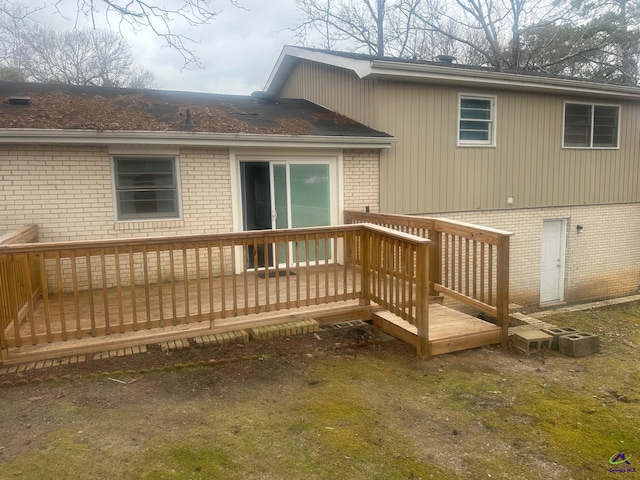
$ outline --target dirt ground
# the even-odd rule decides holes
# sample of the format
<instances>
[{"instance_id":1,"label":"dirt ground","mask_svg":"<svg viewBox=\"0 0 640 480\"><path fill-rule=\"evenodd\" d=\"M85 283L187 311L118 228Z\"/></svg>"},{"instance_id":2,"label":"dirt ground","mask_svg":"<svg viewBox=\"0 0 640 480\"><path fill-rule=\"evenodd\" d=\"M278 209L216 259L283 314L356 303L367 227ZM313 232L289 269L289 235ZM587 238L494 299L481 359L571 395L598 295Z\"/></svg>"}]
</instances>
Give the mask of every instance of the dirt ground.
<instances>
[{"instance_id":1,"label":"dirt ground","mask_svg":"<svg viewBox=\"0 0 640 480\"><path fill-rule=\"evenodd\" d=\"M451 479L455 478L562 479L635 478L640 434L640 396L639 383L640 307L635 304L548 318L560 326L572 326L601 335L601 353L576 359L553 352L525 356L491 347L439 356L421 363L411 348L364 324L295 337L216 347L193 347L165 355L158 346L151 346L146 354L95 361L0 377L0 479L78 478L97 479L167 478L282 479Z\"/></svg>"}]
</instances>

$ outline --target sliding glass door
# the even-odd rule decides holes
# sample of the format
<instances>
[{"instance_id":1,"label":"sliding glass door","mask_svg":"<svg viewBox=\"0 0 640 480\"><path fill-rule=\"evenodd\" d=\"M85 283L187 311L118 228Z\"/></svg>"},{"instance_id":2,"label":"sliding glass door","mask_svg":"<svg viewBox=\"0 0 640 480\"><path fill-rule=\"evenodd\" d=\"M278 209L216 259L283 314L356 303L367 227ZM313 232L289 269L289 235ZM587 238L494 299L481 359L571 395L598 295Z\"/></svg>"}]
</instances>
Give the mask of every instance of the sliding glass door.
<instances>
[{"instance_id":1,"label":"sliding glass door","mask_svg":"<svg viewBox=\"0 0 640 480\"><path fill-rule=\"evenodd\" d=\"M330 225L332 204L331 165L329 161L240 161L242 196L243 228L247 230L301 228ZM252 246L247 251L247 261L250 268L263 268L267 261L269 266L274 266L276 257L279 264L285 264L287 257L292 264L312 262L331 259L331 247L319 241L318 246L311 245L308 250L303 246L296 248L291 244L269 245L266 252L264 246L258 246L257 258ZM289 257L285 249L289 249Z\"/></svg>"}]
</instances>

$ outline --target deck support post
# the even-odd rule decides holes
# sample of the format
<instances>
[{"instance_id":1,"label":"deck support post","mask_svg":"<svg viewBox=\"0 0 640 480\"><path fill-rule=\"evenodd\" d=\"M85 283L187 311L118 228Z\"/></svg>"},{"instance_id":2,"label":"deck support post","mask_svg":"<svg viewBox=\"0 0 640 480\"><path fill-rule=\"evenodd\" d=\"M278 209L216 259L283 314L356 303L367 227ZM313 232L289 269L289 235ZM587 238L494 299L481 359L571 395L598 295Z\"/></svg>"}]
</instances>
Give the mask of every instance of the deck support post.
<instances>
[{"instance_id":1,"label":"deck support post","mask_svg":"<svg viewBox=\"0 0 640 480\"><path fill-rule=\"evenodd\" d=\"M417 245L416 254L417 276L416 289L417 293L416 300L416 323L418 339L417 340L417 354L420 359L425 359L431 357L431 346L429 340L429 320L428 316L429 310L429 288L430 280L429 276L430 270L430 245L425 243Z\"/></svg>"},{"instance_id":2,"label":"deck support post","mask_svg":"<svg viewBox=\"0 0 640 480\"><path fill-rule=\"evenodd\" d=\"M436 230L436 220L432 219L429 229L429 238L431 242L429 249L429 276L428 280L429 286L429 295L435 297L439 295L439 293L434 286L441 283L441 260L442 256L441 249L441 243L442 233Z\"/></svg>"},{"instance_id":3,"label":"deck support post","mask_svg":"<svg viewBox=\"0 0 640 480\"><path fill-rule=\"evenodd\" d=\"M510 237L507 235L501 235L498 240L497 265L497 276L496 311L496 321L501 330L501 344L502 348L506 348L508 344L509 312L509 248L509 243Z\"/></svg>"},{"instance_id":4,"label":"deck support post","mask_svg":"<svg viewBox=\"0 0 640 480\"><path fill-rule=\"evenodd\" d=\"M361 235L360 240L361 271L361 292L360 305L370 305L371 301L371 262L370 233L367 228L363 228L359 231Z\"/></svg>"}]
</instances>

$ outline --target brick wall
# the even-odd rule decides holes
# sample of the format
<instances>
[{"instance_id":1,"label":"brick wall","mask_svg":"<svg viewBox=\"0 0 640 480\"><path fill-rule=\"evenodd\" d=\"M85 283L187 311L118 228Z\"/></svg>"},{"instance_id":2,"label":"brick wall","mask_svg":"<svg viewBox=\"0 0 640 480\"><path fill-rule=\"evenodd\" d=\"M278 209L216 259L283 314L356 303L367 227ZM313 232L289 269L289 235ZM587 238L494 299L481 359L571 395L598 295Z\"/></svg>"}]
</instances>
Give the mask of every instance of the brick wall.
<instances>
[{"instance_id":1,"label":"brick wall","mask_svg":"<svg viewBox=\"0 0 640 480\"><path fill-rule=\"evenodd\" d=\"M116 221L113 200L113 184L108 147L70 146L9 146L0 151L0 225L4 230L27 224L38 224L40 242L217 233L233 231L229 149L197 148L180 149L179 164L180 193L182 218L178 219L147 221ZM344 203L346 208L364 209L368 204L373 212L378 210L378 150L349 150L344 152ZM62 262L63 287L66 291L72 288L69 261ZM114 258L108 257L106 266L108 286L114 286ZM142 255L134 255L135 276L138 281L142 278ZM83 265L77 265L79 284L86 284L87 271ZM188 254L188 272L195 272L193 254ZM175 260L177 273L182 272L182 259L179 255ZM95 285L102 285L98 270L92 280ZM46 265L52 282L53 263ZM123 265L129 265L127 256L121 259ZM163 257L162 264L168 264L168 259ZM203 272L208 272L203 263Z\"/></svg>"},{"instance_id":2,"label":"brick wall","mask_svg":"<svg viewBox=\"0 0 640 480\"><path fill-rule=\"evenodd\" d=\"M532 209L521 209L475 212L450 212L437 215L444 217L510 231L515 233L510 242L510 301L523 305L535 307L539 305L540 289L540 269L543 220L563 219L567 221L565 271L565 301L570 303L628 295L638 292L640 277L640 204L616 204ZM578 224L585 228L580 233L575 229Z\"/></svg>"},{"instance_id":3,"label":"brick wall","mask_svg":"<svg viewBox=\"0 0 640 480\"><path fill-rule=\"evenodd\" d=\"M120 222L115 221L109 155L106 147L53 146L23 147L9 147L0 154L0 208L0 224L6 227L35 223L40 227L40 241L56 241L176 235L223 232L232 230L229 156L227 149L182 149L179 162L183 218L175 220Z\"/></svg>"},{"instance_id":4,"label":"brick wall","mask_svg":"<svg viewBox=\"0 0 640 480\"><path fill-rule=\"evenodd\" d=\"M355 210L364 211L365 207L369 206L371 212L379 212L379 150L344 150L344 208L347 210Z\"/></svg>"}]
</instances>

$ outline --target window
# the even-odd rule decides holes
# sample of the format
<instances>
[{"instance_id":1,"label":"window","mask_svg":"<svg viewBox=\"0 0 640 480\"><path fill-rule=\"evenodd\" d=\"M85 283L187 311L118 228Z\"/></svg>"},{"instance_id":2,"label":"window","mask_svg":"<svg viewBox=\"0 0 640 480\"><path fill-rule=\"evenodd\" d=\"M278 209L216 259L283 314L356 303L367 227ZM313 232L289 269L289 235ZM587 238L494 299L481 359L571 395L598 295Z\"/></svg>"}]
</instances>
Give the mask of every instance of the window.
<instances>
[{"instance_id":1,"label":"window","mask_svg":"<svg viewBox=\"0 0 640 480\"><path fill-rule=\"evenodd\" d=\"M471 96L461 95L459 99L459 117L458 144L462 146L491 146L495 145L495 97L479 96Z\"/></svg>"},{"instance_id":2,"label":"window","mask_svg":"<svg viewBox=\"0 0 640 480\"><path fill-rule=\"evenodd\" d=\"M564 147L585 148L618 148L619 106L575 103L565 103L564 128Z\"/></svg>"},{"instance_id":3,"label":"window","mask_svg":"<svg viewBox=\"0 0 640 480\"><path fill-rule=\"evenodd\" d=\"M177 178L175 157L140 158L136 157L114 157L115 196L118 220L140 220L170 218L175 218L179 217Z\"/></svg>"}]
</instances>

